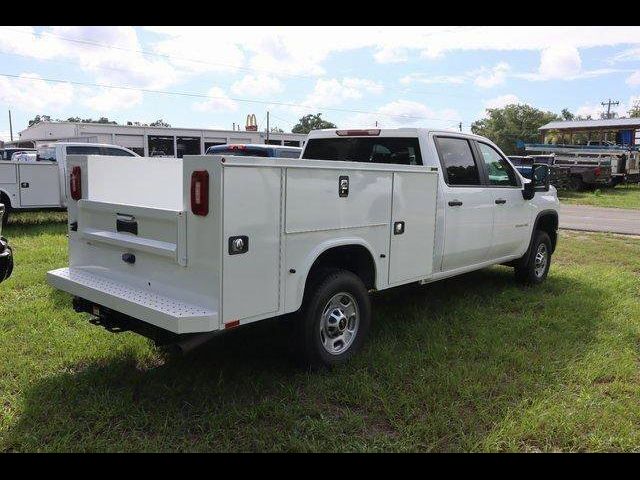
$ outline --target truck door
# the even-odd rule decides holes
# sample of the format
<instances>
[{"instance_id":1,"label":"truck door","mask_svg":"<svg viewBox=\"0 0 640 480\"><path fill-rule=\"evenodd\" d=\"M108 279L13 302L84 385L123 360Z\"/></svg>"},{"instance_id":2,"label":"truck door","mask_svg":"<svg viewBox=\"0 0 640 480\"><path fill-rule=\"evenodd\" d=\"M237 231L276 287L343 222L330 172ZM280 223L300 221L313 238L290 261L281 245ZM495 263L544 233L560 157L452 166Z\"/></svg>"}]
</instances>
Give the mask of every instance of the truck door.
<instances>
[{"instance_id":1,"label":"truck door","mask_svg":"<svg viewBox=\"0 0 640 480\"><path fill-rule=\"evenodd\" d=\"M482 263L487 260L492 239L494 201L491 193L481 181L480 166L469 139L452 135L434 137L443 172L444 185L443 190L445 225L442 270L447 271Z\"/></svg>"},{"instance_id":2,"label":"truck door","mask_svg":"<svg viewBox=\"0 0 640 480\"><path fill-rule=\"evenodd\" d=\"M389 274L389 281L391 285L426 277L432 272L437 186L438 176L434 173L394 172L393 177L392 217L390 249Z\"/></svg>"},{"instance_id":3,"label":"truck door","mask_svg":"<svg viewBox=\"0 0 640 480\"><path fill-rule=\"evenodd\" d=\"M476 144L478 148L478 155L482 158L484 174L488 189L492 196L494 212L493 221L493 232L489 259L496 259L523 253L529 241L529 225L530 217L529 202L523 199L520 180L514 169L504 157L493 147L486 143L477 141Z\"/></svg>"},{"instance_id":4,"label":"truck door","mask_svg":"<svg viewBox=\"0 0 640 480\"><path fill-rule=\"evenodd\" d=\"M40 162L32 164L20 164L18 167L19 174L20 202L22 207L54 207L60 205L60 182L58 172L58 165L54 162Z\"/></svg>"}]
</instances>

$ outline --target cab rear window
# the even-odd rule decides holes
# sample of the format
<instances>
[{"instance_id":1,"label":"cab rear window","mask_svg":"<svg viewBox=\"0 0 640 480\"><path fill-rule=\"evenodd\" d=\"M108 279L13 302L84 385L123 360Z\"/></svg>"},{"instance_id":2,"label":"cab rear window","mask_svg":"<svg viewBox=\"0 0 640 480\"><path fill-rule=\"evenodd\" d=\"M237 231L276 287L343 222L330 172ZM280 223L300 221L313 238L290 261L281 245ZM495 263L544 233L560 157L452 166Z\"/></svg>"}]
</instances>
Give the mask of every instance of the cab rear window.
<instances>
[{"instance_id":1,"label":"cab rear window","mask_svg":"<svg viewBox=\"0 0 640 480\"><path fill-rule=\"evenodd\" d=\"M220 148L212 147L207 150L206 154L211 155L221 155L240 156L263 157L270 157L268 149L250 148Z\"/></svg>"},{"instance_id":2,"label":"cab rear window","mask_svg":"<svg viewBox=\"0 0 640 480\"><path fill-rule=\"evenodd\" d=\"M308 140L303 156L304 159L350 161L369 163L412 165L422 165L422 159L418 139L409 137L379 137L373 138L349 137L341 138L320 138Z\"/></svg>"}]
</instances>

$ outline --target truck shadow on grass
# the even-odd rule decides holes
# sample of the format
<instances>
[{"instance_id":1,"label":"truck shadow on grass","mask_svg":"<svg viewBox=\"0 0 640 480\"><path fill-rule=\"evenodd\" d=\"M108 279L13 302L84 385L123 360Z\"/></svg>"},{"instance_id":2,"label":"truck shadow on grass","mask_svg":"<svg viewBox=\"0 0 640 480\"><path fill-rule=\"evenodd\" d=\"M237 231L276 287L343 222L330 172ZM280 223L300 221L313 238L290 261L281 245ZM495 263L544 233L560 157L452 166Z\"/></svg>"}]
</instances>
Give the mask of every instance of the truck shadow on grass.
<instances>
[{"instance_id":1,"label":"truck shadow on grass","mask_svg":"<svg viewBox=\"0 0 640 480\"><path fill-rule=\"evenodd\" d=\"M489 432L526 398L532 398L561 382L561 370L589 347L611 294L586 285L570 275L554 274L539 288L516 287L511 269L497 267L425 286L406 286L374 296L374 325L366 346L351 364L331 372L308 372L299 368L290 355L290 338L285 325L264 324L238 330L217 338L187 357L164 359L153 349L140 348L140 342L127 342L127 349L100 359L87 358L85 364L69 365L65 372L37 381L23 393L23 408L18 421L6 431L0 446L5 451L59 450L70 451L250 451L469 450L477 448Z\"/></svg>"}]
</instances>

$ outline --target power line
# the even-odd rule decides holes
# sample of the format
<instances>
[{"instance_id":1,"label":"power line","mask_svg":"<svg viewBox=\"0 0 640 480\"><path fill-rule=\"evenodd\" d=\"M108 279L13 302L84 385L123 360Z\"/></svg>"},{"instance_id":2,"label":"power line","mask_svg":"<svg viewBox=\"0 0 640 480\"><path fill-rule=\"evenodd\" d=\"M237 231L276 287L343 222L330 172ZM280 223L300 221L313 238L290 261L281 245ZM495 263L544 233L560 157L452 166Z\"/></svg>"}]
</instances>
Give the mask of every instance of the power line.
<instances>
[{"instance_id":1,"label":"power line","mask_svg":"<svg viewBox=\"0 0 640 480\"><path fill-rule=\"evenodd\" d=\"M450 122L452 118L445 118L427 117L398 114L394 114L330 107L321 107L310 105L273 101L259 100L210 95L190 92L179 92L163 90L158 90L135 87L103 84L37 77L33 77L14 74L0 73L0 76L24 80L31 80L64 84L65 83L74 85L116 89L149 93L182 96L196 98L202 98L222 100L229 100L244 103L252 103L266 105L272 105L310 109L332 111L347 113L357 113L384 116L394 118L402 118L420 120L424 120L443 121Z\"/></svg>"}]
</instances>

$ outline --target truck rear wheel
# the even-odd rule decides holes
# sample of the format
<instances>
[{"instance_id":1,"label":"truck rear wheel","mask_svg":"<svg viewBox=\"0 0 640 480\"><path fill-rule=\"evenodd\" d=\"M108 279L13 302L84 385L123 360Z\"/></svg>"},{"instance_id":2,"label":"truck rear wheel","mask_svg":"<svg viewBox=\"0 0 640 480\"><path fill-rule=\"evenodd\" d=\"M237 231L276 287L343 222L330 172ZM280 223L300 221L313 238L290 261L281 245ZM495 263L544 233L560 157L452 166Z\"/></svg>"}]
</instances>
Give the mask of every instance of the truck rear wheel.
<instances>
[{"instance_id":1,"label":"truck rear wheel","mask_svg":"<svg viewBox=\"0 0 640 480\"><path fill-rule=\"evenodd\" d=\"M546 279L551 263L551 240L546 232L538 230L535 233L529 256L526 263L520 264L515 266L515 275L517 280L522 283L532 285L536 285L541 283Z\"/></svg>"},{"instance_id":2,"label":"truck rear wheel","mask_svg":"<svg viewBox=\"0 0 640 480\"><path fill-rule=\"evenodd\" d=\"M323 272L310 286L304 300L298 324L299 330L298 340L301 355L305 363L313 368L330 367L346 363L361 347L370 329L371 317L371 307L370 300L366 287L360 278L351 272L337 269Z\"/></svg>"}]
</instances>

